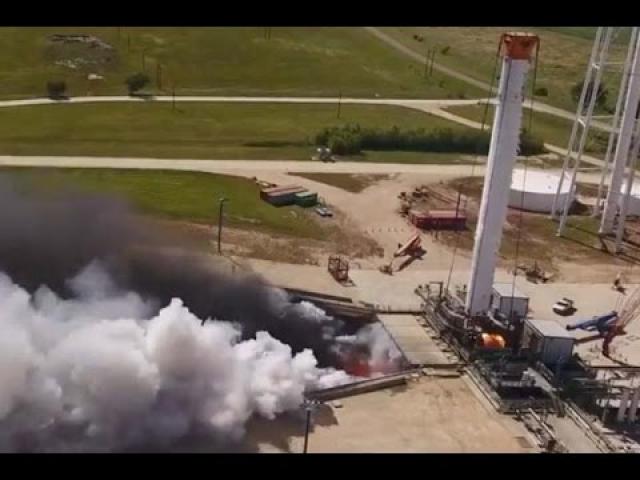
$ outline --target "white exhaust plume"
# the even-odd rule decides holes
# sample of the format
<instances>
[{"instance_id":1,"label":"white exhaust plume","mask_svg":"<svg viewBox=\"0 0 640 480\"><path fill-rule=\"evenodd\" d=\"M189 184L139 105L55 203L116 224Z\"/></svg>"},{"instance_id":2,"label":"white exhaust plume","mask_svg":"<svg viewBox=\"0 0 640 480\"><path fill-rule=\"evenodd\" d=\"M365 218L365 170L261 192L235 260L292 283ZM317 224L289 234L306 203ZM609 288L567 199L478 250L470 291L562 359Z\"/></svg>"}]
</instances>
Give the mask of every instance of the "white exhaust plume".
<instances>
[{"instance_id":1,"label":"white exhaust plume","mask_svg":"<svg viewBox=\"0 0 640 480\"><path fill-rule=\"evenodd\" d=\"M293 355L291 348L264 332L258 332L253 339L242 341L239 326L214 319L204 323L187 309L178 298L162 309L134 293L119 291L98 264L92 264L68 283L76 298L64 301L45 287L31 295L0 273L0 451L112 451L141 446L160 448L190 434L205 433L228 441L241 439L246 421L254 414L273 419L277 414L300 407L305 390L334 386L353 380L347 373L332 368L320 369L310 349ZM328 321L326 315L309 305L299 305L319 321Z\"/></svg>"}]
</instances>

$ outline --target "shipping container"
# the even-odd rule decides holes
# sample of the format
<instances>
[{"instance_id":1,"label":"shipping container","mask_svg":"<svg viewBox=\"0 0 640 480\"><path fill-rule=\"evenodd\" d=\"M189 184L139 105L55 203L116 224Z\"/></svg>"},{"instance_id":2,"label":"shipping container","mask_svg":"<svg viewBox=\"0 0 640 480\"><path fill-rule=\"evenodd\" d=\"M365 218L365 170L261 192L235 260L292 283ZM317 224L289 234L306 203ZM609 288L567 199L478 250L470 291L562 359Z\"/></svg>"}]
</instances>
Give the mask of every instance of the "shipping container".
<instances>
[{"instance_id":1,"label":"shipping container","mask_svg":"<svg viewBox=\"0 0 640 480\"><path fill-rule=\"evenodd\" d=\"M273 205L277 206L290 205L296 203L296 194L307 191L303 188L298 186L287 186L285 187L274 187L261 190L260 195L261 199Z\"/></svg>"},{"instance_id":2,"label":"shipping container","mask_svg":"<svg viewBox=\"0 0 640 480\"><path fill-rule=\"evenodd\" d=\"M491 312L496 316L507 318L524 318L528 311L529 298L516 288L510 283L494 283L491 300Z\"/></svg>"},{"instance_id":3,"label":"shipping container","mask_svg":"<svg viewBox=\"0 0 640 480\"><path fill-rule=\"evenodd\" d=\"M527 349L536 357L546 365L552 366L568 362L572 358L575 338L564 328L555 321L537 320L526 319L521 344L523 348Z\"/></svg>"},{"instance_id":4,"label":"shipping container","mask_svg":"<svg viewBox=\"0 0 640 480\"><path fill-rule=\"evenodd\" d=\"M302 207L311 207L315 206L318 202L318 198L317 193L308 191L302 192L295 194L295 203Z\"/></svg>"},{"instance_id":5,"label":"shipping container","mask_svg":"<svg viewBox=\"0 0 640 480\"><path fill-rule=\"evenodd\" d=\"M456 230L466 228L466 216L460 212L456 212L455 210L431 210L427 212L423 212L413 210L409 212L409 220L416 227L427 230Z\"/></svg>"},{"instance_id":6,"label":"shipping container","mask_svg":"<svg viewBox=\"0 0 640 480\"><path fill-rule=\"evenodd\" d=\"M296 185L285 185L283 186L269 187L261 190L262 193L266 194L279 193L277 192L287 191L295 189L299 192L305 191L306 189L300 186Z\"/></svg>"}]
</instances>

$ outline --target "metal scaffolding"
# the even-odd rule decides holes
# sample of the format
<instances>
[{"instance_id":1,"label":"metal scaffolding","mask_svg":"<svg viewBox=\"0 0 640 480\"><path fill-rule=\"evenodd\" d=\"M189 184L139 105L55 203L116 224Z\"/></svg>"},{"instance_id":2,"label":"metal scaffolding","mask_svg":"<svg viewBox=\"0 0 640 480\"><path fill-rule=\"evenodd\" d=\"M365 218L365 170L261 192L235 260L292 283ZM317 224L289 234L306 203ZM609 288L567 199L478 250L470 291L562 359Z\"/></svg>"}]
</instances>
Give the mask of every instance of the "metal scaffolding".
<instances>
[{"instance_id":1,"label":"metal scaffolding","mask_svg":"<svg viewBox=\"0 0 640 480\"><path fill-rule=\"evenodd\" d=\"M625 166L634 164L637 153L637 142L631 142L637 111L637 106L640 95L640 38L638 34L638 27L634 27L631 32L626 58L623 64L619 93L614 114L611 118L610 126L599 125L609 131L607 148L602 166L596 201L593 212L594 217L601 213L601 204L605 182L611 170L606 201L600 229L601 234L612 233L614 218L617 213L623 221L633 181L632 175L627 179L624 198L620 201L620 193ZM562 171L550 214L554 219L560 215L557 236L563 234L572 201L574 197L576 180L586 142L592 122L597 96L605 69L620 63L608 61L609 47L620 31L620 27L600 27L596 34L567 150L563 164ZM565 199L563 205L559 205L560 194L567 170L570 170L570 193ZM624 232L624 221L618 224L616 244L617 252ZM629 152L631 148L632 153L630 158Z\"/></svg>"},{"instance_id":2,"label":"metal scaffolding","mask_svg":"<svg viewBox=\"0 0 640 480\"><path fill-rule=\"evenodd\" d=\"M557 234L562 235L575 189L575 183L578 170L591 123L604 68L607 63L608 53L614 28L610 27L599 27L596 33L582 90L580 95L575 119L572 129L566 154L563 162L562 171L552 205L551 216L556 219L560 209L562 211ZM558 201L565 179L567 169L571 169L569 194L565 198L564 205L558 205Z\"/></svg>"}]
</instances>

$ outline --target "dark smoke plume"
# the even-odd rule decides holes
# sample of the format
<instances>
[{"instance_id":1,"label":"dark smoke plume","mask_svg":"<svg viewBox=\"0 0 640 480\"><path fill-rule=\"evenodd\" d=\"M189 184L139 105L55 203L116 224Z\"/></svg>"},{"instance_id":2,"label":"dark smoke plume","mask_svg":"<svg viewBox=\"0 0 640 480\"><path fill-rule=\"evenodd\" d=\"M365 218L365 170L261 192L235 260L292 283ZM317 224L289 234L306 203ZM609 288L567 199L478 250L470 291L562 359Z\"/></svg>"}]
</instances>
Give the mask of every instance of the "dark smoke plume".
<instances>
[{"instance_id":1,"label":"dark smoke plume","mask_svg":"<svg viewBox=\"0 0 640 480\"><path fill-rule=\"evenodd\" d=\"M289 303L282 293L267 286L257 277L227 275L208 267L209 260L202 255L178 253L163 242L164 235L157 225L152 225L134 214L125 203L115 198L69 192L51 197L21 194L6 179L0 178L0 271L6 272L14 282L32 293L43 284L64 298L72 295L67 281L92 261L100 261L120 289L136 292L144 297L156 300L160 306L165 306L176 296L199 318L221 319L241 324L243 338L253 338L258 331L266 331L298 352L306 348L312 349L322 367L336 363L333 352L333 336L347 333L343 324L318 313L316 321L309 321L309 308Z\"/></svg>"}]
</instances>

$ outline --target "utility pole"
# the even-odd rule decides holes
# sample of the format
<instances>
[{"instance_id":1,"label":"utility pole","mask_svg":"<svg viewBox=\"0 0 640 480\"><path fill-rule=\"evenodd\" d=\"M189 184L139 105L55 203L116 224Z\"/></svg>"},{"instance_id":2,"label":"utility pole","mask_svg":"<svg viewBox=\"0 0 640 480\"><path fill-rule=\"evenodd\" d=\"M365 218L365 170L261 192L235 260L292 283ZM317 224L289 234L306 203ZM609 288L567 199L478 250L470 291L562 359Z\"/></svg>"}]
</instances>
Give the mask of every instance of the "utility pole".
<instances>
[{"instance_id":1,"label":"utility pole","mask_svg":"<svg viewBox=\"0 0 640 480\"><path fill-rule=\"evenodd\" d=\"M219 199L219 205L218 228L218 233L217 244L218 252L220 255L221 251L221 239L223 219L223 211L224 203L228 201L228 199L223 197Z\"/></svg>"},{"instance_id":2,"label":"utility pole","mask_svg":"<svg viewBox=\"0 0 640 480\"><path fill-rule=\"evenodd\" d=\"M431 59L430 63L429 76L432 76L433 70L434 59L436 54L436 51L435 47L434 47L431 52Z\"/></svg>"},{"instance_id":3,"label":"utility pole","mask_svg":"<svg viewBox=\"0 0 640 480\"><path fill-rule=\"evenodd\" d=\"M141 53L141 57L142 71L145 72L146 72L146 61L145 56L146 50L144 47Z\"/></svg>"},{"instance_id":4,"label":"utility pole","mask_svg":"<svg viewBox=\"0 0 640 480\"><path fill-rule=\"evenodd\" d=\"M431 49L427 49L426 55L425 57L424 72L424 76L426 79L428 72L428 68L430 55L431 53Z\"/></svg>"},{"instance_id":5,"label":"utility pole","mask_svg":"<svg viewBox=\"0 0 640 480\"><path fill-rule=\"evenodd\" d=\"M160 63L158 61L156 71L156 80L157 88L158 90L162 90L162 84L161 79L162 67Z\"/></svg>"},{"instance_id":6,"label":"utility pole","mask_svg":"<svg viewBox=\"0 0 640 480\"><path fill-rule=\"evenodd\" d=\"M303 406L306 412L305 434L304 439L303 453L306 454L308 451L308 437L310 432L311 420L311 416L314 409L320 404L318 401L305 399L303 403Z\"/></svg>"},{"instance_id":7,"label":"utility pole","mask_svg":"<svg viewBox=\"0 0 640 480\"><path fill-rule=\"evenodd\" d=\"M338 100L337 117L339 120L341 112L341 107L342 91L341 93L340 91Z\"/></svg>"}]
</instances>

